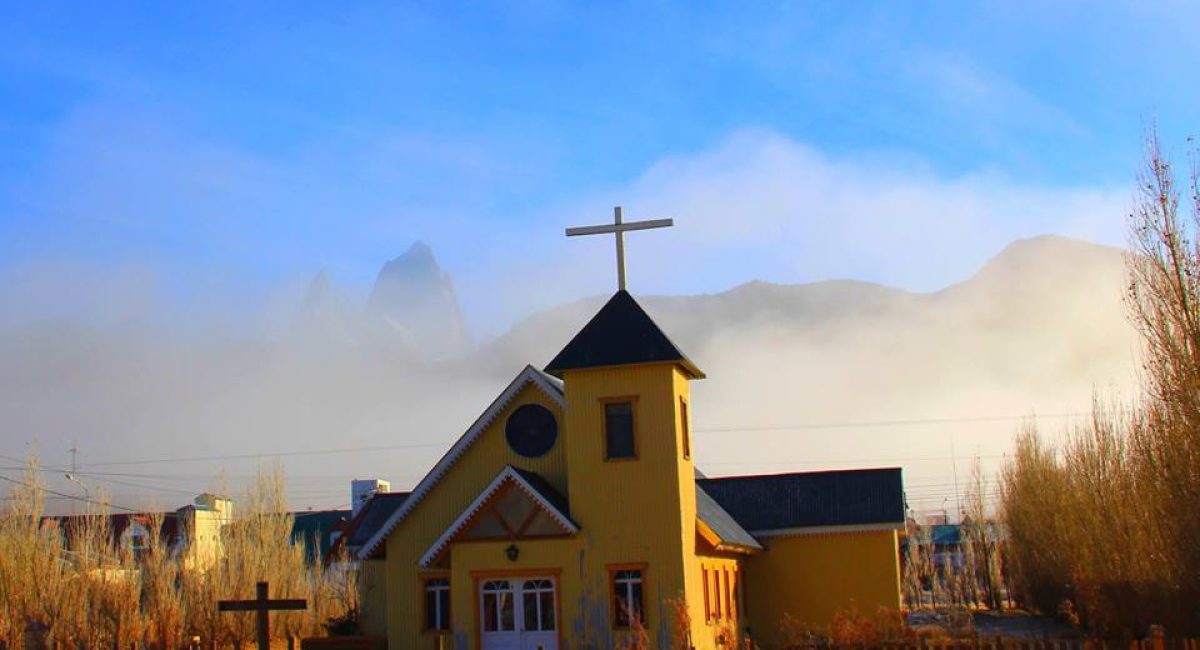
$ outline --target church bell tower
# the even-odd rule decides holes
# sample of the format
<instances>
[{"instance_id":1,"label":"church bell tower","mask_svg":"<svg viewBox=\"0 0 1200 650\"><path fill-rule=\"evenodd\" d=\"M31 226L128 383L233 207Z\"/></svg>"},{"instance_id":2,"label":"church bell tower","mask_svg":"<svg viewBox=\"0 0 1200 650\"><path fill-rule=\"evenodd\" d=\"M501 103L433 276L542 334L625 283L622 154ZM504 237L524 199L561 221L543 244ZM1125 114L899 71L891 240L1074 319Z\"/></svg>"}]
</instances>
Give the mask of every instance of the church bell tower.
<instances>
[{"instance_id":1,"label":"church bell tower","mask_svg":"<svg viewBox=\"0 0 1200 650\"><path fill-rule=\"evenodd\" d=\"M580 521L587 540L585 555L590 575L602 576L624 567L645 567L648 628L665 629L664 615L650 605L685 594L686 560L694 554L696 510L695 479L690 436L690 381L705 376L662 331L628 292L620 289L546 367L546 371L563 379L566 401L564 434L568 471L568 498L572 515Z\"/></svg>"}]
</instances>

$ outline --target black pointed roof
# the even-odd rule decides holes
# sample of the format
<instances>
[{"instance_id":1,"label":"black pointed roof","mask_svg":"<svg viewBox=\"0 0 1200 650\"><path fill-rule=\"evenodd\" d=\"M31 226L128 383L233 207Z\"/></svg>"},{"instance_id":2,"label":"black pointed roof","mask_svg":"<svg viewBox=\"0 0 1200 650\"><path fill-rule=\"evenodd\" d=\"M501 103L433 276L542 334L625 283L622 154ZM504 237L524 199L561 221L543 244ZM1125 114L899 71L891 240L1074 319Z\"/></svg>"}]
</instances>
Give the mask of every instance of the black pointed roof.
<instances>
[{"instance_id":1,"label":"black pointed roof","mask_svg":"<svg viewBox=\"0 0 1200 650\"><path fill-rule=\"evenodd\" d=\"M561 377L566 370L662 362L676 362L693 378L699 379L705 376L664 333L627 291L621 289L606 303L545 368L546 372Z\"/></svg>"}]
</instances>

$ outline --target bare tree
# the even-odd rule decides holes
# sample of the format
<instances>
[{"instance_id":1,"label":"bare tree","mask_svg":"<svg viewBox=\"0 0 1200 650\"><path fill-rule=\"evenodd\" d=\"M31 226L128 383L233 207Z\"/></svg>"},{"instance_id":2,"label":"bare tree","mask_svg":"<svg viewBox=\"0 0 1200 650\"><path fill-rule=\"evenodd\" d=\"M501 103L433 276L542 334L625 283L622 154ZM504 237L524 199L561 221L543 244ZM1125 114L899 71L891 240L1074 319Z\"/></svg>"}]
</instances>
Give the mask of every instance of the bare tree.
<instances>
[{"instance_id":1,"label":"bare tree","mask_svg":"<svg viewBox=\"0 0 1200 650\"><path fill-rule=\"evenodd\" d=\"M1045 613L1070 612L1092 630L1112 633L1145 632L1155 623L1184 634L1200 633L1200 611L1193 606L1200 598L1200 520L1194 512L1200 500L1200 241L1200 178L1194 149L1186 199L1182 201L1174 170L1153 130L1148 135L1145 162L1129 218L1130 238L1126 300L1128 315L1143 339L1143 395L1128 408L1095 400L1091 421L1077 426L1060 451L1043 444L1034 430L1020 436L1013 458L1003 469L1002 511L1009 537L1007 553L1022 597Z\"/></svg>"},{"instance_id":2,"label":"bare tree","mask_svg":"<svg viewBox=\"0 0 1200 650\"><path fill-rule=\"evenodd\" d=\"M1128 310L1145 343L1144 371L1148 402L1148 423L1131 442L1145 459L1147 494L1159 507L1161 520L1172 524L1159 527L1165 544L1179 551L1174 563L1179 584L1200 585L1200 518L1195 517L1195 507L1200 501L1200 240L1200 182L1196 149L1191 149L1187 217L1180 216L1181 201L1172 165L1164 153L1156 133L1152 131L1147 139L1146 166L1139 179L1138 196L1131 218L1132 250L1128 262L1130 281L1127 297Z\"/></svg>"}]
</instances>

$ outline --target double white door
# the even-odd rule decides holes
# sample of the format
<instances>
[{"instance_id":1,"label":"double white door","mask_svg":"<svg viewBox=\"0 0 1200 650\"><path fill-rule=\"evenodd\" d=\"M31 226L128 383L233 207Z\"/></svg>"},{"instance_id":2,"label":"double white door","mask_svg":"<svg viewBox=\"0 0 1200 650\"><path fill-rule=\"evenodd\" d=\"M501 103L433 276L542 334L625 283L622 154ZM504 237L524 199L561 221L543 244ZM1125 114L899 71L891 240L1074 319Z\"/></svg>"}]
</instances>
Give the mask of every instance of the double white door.
<instances>
[{"instance_id":1,"label":"double white door","mask_svg":"<svg viewBox=\"0 0 1200 650\"><path fill-rule=\"evenodd\" d=\"M486 579L480 583L479 604L483 650L558 650L558 620L556 604L556 583L553 577L531 577Z\"/></svg>"}]
</instances>

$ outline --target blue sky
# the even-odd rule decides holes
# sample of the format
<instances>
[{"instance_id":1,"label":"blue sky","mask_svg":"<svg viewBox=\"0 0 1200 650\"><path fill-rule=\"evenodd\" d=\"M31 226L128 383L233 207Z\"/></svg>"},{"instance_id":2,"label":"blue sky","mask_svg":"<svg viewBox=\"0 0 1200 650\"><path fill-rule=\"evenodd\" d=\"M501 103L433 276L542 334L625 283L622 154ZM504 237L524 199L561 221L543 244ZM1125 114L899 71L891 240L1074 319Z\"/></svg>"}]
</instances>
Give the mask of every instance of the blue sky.
<instances>
[{"instance_id":1,"label":"blue sky","mask_svg":"<svg viewBox=\"0 0 1200 650\"><path fill-rule=\"evenodd\" d=\"M1013 238L1051 232L1119 244L1145 125L1152 119L1176 153L1200 126L1195 4L1151 3L569 3L529 1L509 3L125 3L6 3L0 31L0 293L24 315L136 318L148 310L182 314L216 305L244 311L286 302L320 268L361 293L381 264L419 238L428 241L454 277L475 329L493 333L529 310L612 288L611 244L564 240L562 227L608 219L612 204L624 203L631 217L673 216L677 229L632 236L630 270L635 291L662 293L715 292L754 278L788 283L847 276L927 290L961 279Z\"/></svg>"}]
</instances>

